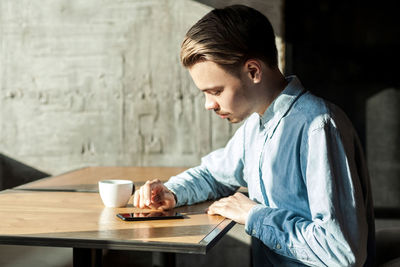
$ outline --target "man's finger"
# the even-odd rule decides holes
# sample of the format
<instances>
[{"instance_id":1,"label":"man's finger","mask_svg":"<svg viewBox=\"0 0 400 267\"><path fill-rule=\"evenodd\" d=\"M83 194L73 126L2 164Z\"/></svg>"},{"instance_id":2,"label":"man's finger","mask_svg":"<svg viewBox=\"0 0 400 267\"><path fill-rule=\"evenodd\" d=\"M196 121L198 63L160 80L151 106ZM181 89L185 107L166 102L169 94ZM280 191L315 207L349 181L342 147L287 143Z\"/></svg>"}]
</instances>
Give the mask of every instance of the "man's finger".
<instances>
[{"instance_id":1,"label":"man's finger","mask_svg":"<svg viewBox=\"0 0 400 267\"><path fill-rule=\"evenodd\" d=\"M165 204L164 199L165 201L165 192L161 191L159 192L157 192L152 198L152 204L154 209L161 209L161 207Z\"/></svg>"},{"instance_id":2,"label":"man's finger","mask_svg":"<svg viewBox=\"0 0 400 267\"><path fill-rule=\"evenodd\" d=\"M207 211L207 213L211 215L220 214L219 210L218 208L214 206L210 206Z\"/></svg>"},{"instance_id":3,"label":"man's finger","mask_svg":"<svg viewBox=\"0 0 400 267\"><path fill-rule=\"evenodd\" d=\"M229 200L228 198L224 198L217 201L216 201L211 205L209 206L208 210L208 214L222 214L229 206L230 201Z\"/></svg>"},{"instance_id":4,"label":"man's finger","mask_svg":"<svg viewBox=\"0 0 400 267\"><path fill-rule=\"evenodd\" d=\"M147 181L143 187L143 191L144 203L146 206L150 206L151 202L151 197L152 189L151 182L149 181Z\"/></svg>"},{"instance_id":5,"label":"man's finger","mask_svg":"<svg viewBox=\"0 0 400 267\"><path fill-rule=\"evenodd\" d=\"M144 208L145 206L145 198L144 191L144 187L143 185L140 189L140 195L139 204L139 208Z\"/></svg>"},{"instance_id":6,"label":"man's finger","mask_svg":"<svg viewBox=\"0 0 400 267\"><path fill-rule=\"evenodd\" d=\"M152 195L152 201L153 203L157 203L163 201L163 197L161 196L162 194L160 191L159 193L154 195L153 197Z\"/></svg>"},{"instance_id":7,"label":"man's finger","mask_svg":"<svg viewBox=\"0 0 400 267\"><path fill-rule=\"evenodd\" d=\"M137 207L139 206L139 199L140 193L139 195L138 191L135 191L134 196L133 205Z\"/></svg>"},{"instance_id":8,"label":"man's finger","mask_svg":"<svg viewBox=\"0 0 400 267\"><path fill-rule=\"evenodd\" d=\"M158 209L167 210L168 210L172 208L176 205L174 197L172 193L171 192L167 192L163 191L160 195L159 193L161 201L160 202L162 205L158 207Z\"/></svg>"}]
</instances>

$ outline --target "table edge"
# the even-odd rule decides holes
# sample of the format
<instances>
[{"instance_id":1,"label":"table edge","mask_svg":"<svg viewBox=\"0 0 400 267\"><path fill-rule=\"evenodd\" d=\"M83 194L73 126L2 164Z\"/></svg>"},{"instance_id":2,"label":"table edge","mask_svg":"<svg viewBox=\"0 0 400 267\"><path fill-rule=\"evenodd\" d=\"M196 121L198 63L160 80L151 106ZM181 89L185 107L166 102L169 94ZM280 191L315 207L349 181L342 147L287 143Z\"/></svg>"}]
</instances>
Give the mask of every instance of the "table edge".
<instances>
[{"instance_id":1,"label":"table edge","mask_svg":"<svg viewBox=\"0 0 400 267\"><path fill-rule=\"evenodd\" d=\"M74 239L58 237L39 237L28 235L20 235L16 236L8 235L0 235L0 244L14 245L37 246L53 247L80 248L110 249L121 250L146 251L169 252L175 253L198 254L206 254L236 223L233 221L226 218L220 223L197 244L189 243L163 242L152 241L118 240L78 239L80 238Z\"/></svg>"},{"instance_id":2,"label":"table edge","mask_svg":"<svg viewBox=\"0 0 400 267\"><path fill-rule=\"evenodd\" d=\"M207 250L207 246L203 244L180 243L166 242L142 241L121 241L101 240L79 239L57 238L42 237L22 236L14 236L0 235L0 244L9 245L37 246L52 247L79 248L109 249L118 250L145 251L169 252L178 253L201 254L206 254Z\"/></svg>"}]
</instances>

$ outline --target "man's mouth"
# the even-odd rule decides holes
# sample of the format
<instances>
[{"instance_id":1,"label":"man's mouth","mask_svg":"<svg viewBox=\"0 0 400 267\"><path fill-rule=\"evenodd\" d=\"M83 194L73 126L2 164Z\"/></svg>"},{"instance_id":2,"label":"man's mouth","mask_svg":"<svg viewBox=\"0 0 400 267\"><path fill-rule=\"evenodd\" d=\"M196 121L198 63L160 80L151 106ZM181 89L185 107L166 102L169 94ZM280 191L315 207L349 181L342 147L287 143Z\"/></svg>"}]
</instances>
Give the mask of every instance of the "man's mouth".
<instances>
[{"instance_id":1,"label":"man's mouth","mask_svg":"<svg viewBox=\"0 0 400 267\"><path fill-rule=\"evenodd\" d=\"M227 118L229 115L228 113L219 113L217 112L215 113L223 119Z\"/></svg>"}]
</instances>

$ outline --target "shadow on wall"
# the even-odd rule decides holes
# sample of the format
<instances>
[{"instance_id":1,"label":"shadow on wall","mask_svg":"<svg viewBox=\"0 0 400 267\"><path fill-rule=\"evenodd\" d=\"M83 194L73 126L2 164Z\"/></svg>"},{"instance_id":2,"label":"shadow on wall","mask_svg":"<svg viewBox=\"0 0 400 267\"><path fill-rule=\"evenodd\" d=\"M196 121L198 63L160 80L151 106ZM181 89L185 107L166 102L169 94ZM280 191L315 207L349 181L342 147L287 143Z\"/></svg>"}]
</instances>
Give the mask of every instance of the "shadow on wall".
<instances>
[{"instance_id":1,"label":"shadow on wall","mask_svg":"<svg viewBox=\"0 0 400 267\"><path fill-rule=\"evenodd\" d=\"M50 175L18 161L9 157L5 156L4 154L0 153L0 190L2 190L10 188L26 183L42 178L50 176Z\"/></svg>"},{"instance_id":2,"label":"shadow on wall","mask_svg":"<svg viewBox=\"0 0 400 267\"><path fill-rule=\"evenodd\" d=\"M399 152L400 148L400 89L396 88L387 88L369 97L366 104L367 130L367 150L368 162L371 178L375 207L391 207L400 208L400 156Z\"/></svg>"}]
</instances>

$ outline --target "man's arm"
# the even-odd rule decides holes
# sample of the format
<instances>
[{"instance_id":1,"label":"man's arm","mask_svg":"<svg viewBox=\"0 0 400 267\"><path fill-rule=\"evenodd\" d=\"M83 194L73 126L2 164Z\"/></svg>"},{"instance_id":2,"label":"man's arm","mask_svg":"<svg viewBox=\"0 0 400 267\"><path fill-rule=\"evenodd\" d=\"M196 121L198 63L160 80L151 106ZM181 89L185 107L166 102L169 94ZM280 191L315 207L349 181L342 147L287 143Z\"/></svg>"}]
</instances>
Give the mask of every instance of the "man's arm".
<instances>
[{"instance_id":1,"label":"man's arm","mask_svg":"<svg viewBox=\"0 0 400 267\"><path fill-rule=\"evenodd\" d=\"M177 196L177 206L188 204L188 205L212 199L215 199L233 194L241 186L247 186L247 182L243 178L245 139L245 133L246 121L236 132L224 148L215 151L202 158L202 162L200 166L188 170L176 176L171 177L169 181L164 184Z\"/></svg>"},{"instance_id":2,"label":"man's arm","mask_svg":"<svg viewBox=\"0 0 400 267\"><path fill-rule=\"evenodd\" d=\"M246 233L259 239L275 253L300 261L305 264L313 266L362 266L366 260L368 231L365 202L360 180L368 177L360 177L354 158L354 153L361 153L354 150L353 141L348 139L343 141L336 128L329 124L325 128L319 128L312 132L309 137L308 145L302 153L308 154L304 163L304 173L306 177L308 199L310 204L311 218L306 218L292 211L278 208L272 208L254 202L238 193L231 197L222 199L210 206L209 213L222 215L245 225Z\"/></svg>"},{"instance_id":3,"label":"man's arm","mask_svg":"<svg viewBox=\"0 0 400 267\"><path fill-rule=\"evenodd\" d=\"M334 125L328 124L309 133L308 140L308 145L303 152L307 154L304 164L308 197L311 214L311 218L305 218L292 211L288 210L257 205L252 208L248 215L245 232L259 239L274 252L300 261L306 264L314 266L363 266L367 256L367 249L368 229L365 202L360 180L365 178L359 176L355 160L352 136L342 138Z\"/></svg>"},{"instance_id":4,"label":"man's arm","mask_svg":"<svg viewBox=\"0 0 400 267\"><path fill-rule=\"evenodd\" d=\"M182 173L172 177L162 186L158 183L149 181L141 188L135 194L134 205L143 208L145 207L166 209L187 204L192 204L233 194L240 186L246 186L247 184L243 179L244 132L246 121L236 132L223 149L219 149L202 158L202 162L200 166L189 169ZM170 201L167 206L164 202L164 196L169 198L175 197L174 201ZM155 195L154 192L161 192Z\"/></svg>"}]
</instances>

